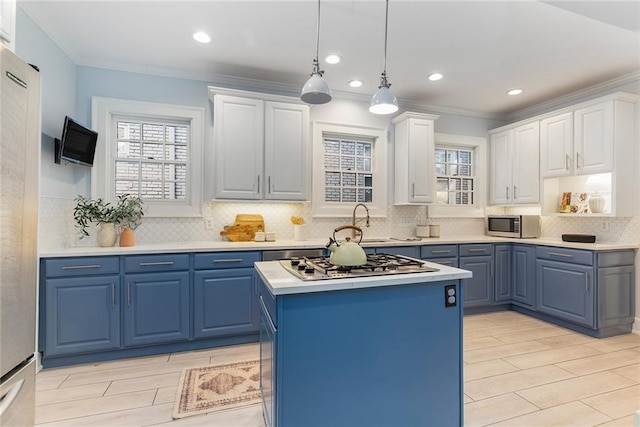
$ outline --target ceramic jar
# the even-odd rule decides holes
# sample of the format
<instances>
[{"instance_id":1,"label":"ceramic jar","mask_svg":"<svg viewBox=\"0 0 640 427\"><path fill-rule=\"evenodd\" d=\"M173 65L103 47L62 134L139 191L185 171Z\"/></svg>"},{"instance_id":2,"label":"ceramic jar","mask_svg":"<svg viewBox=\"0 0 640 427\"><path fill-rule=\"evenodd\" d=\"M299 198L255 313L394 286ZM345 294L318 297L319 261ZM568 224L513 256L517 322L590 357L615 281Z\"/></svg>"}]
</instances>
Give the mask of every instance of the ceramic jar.
<instances>
[{"instance_id":1,"label":"ceramic jar","mask_svg":"<svg viewBox=\"0 0 640 427\"><path fill-rule=\"evenodd\" d=\"M117 232L113 223L100 223L99 228L97 232L96 237L97 242L100 247L112 247L116 243L117 237Z\"/></svg>"},{"instance_id":2,"label":"ceramic jar","mask_svg":"<svg viewBox=\"0 0 640 427\"><path fill-rule=\"evenodd\" d=\"M122 247L128 247L135 246L135 236L133 232L130 227L123 227L121 232L120 235L120 241L119 245Z\"/></svg>"},{"instance_id":3,"label":"ceramic jar","mask_svg":"<svg viewBox=\"0 0 640 427\"><path fill-rule=\"evenodd\" d=\"M600 213L604 212L605 206L605 199L601 194L597 193L590 195L589 202L589 207L592 213Z\"/></svg>"}]
</instances>

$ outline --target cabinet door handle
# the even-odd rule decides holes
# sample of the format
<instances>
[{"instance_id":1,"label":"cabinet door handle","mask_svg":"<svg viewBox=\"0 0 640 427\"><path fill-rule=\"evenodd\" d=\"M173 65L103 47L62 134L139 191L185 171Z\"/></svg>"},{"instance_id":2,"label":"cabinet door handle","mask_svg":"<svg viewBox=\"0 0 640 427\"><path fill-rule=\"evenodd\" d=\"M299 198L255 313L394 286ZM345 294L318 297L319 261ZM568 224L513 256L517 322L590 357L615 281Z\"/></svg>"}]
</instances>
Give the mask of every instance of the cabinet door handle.
<instances>
[{"instance_id":1,"label":"cabinet door handle","mask_svg":"<svg viewBox=\"0 0 640 427\"><path fill-rule=\"evenodd\" d=\"M569 170L570 166L570 156L567 154L565 154L565 169L568 170Z\"/></svg>"},{"instance_id":2,"label":"cabinet door handle","mask_svg":"<svg viewBox=\"0 0 640 427\"><path fill-rule=\"evenodd\" d=\"M244 260L242 259L216 259L212 260L213 263L217 263L234 262L241 262Z\"/></svg>"},{"instance_id":3,"label":"cabinet door handle","mask_svg":"<svg viewBox=\"0 0 640 427\"><path fill-rule=\"evenodd\" d=\"M430 253L434 254L448 254L452 251L448 250L435 250Z\"/></svg>"},{"instance_id":4,"label":"cabinet door handle","mask_svg":"<svg viewBox=\"0 0 640 427\"><path fill-rule=\"evenodd\" d=\"M130 306L131 302L131 288L130 283L127 283L127 306Z\"/></svg>"},{"instance_id":5,"label":"cabinet door handle","mask_svg":"<svg viewBox=\"0 0 640 427\"><path fill-rule=\"evenodd\" d=\"M509 200L509 188L508 186L504 188L506 188L506 199Z\"/></svg>"},{"instance_id":6,"label":"cabinet door handle","mask_svg":"<svg viewBox=\"0 0 640 427\"><path fill-rule=\"evenodd\" d=\"M513 199L514 201L517 197L517 188L514 184L513 191Z\"/></svg>"},{"instance_id":7,"label":"cabinet door handle","mask_svg":"<svg viewBox=\"0 0 640 427\"><path fill-rule=\"evenodd\" d=\"M101 265L97 264L93 264L95 265L89 265L69 266L64 266L63 265L62 270L71 270L90 269L96 269L101 268Z\"/></svg>"},{"instance_id":8,"label":"cabinet door handle","mask_svg":"<svg viewBox=\"0 0 640 427\"><path fill-rule=\"evenodd\" d=\"M156 262L141 262L140 261L139 266L143 267L150 266L159 266L172 265L175 263L172 261L160 261Z\"/></svg>"},{"instance_id":9,"label":"cabinet door handle","mask_svg":"<svg viewBox=\"0 0 640 427\"><path fill-rule=\"evenodd\" d=\"M573 255L569 254L559 253L549 252L548 255L552 256L556 256L568 258L573 258Z\"/></svg>"},{"instance_id":10,"label":"cabinet door handle","mask_svg":"<svg viewBox=\"0 0 640 427\"><path fill-rule=\"evenodd\" d=\"M258 175L257 178L257 193L260 194L260 175Z\"/></svg>"},{"instance_id":11,"label":"cabinet door handle","mask_svg":"<svg viewBox=\"0 0 640 427\"><path fill-rule=\"evenodd\" d=\"M576 152L576 169L580 169L581 168L580 163L580 153L578 152Z\"/></svg>"},{"instance_id":12,"label":"cabinet door handle","mask_svg":"<svg viewBox=\"0 0 640 427\"><path fill-rule=\"evenodd\" d=\"M494 265L493 261L490 261L490 277L494 277L495 273L494 272Z\"/></svg>"},{"instance_id":13,"label":"cabinet door handle","mask_svg":"<svg viewBox=\"0 0 640 427\"><path fill-rule=\"evenodd\" d=\"M268 185L267 190L268 188L268 194L271 194L271 176L268 176Z\"/></svg>"},{"instance_id":14,"label":"cabinet door handle","mask_svg":"<svg viewBox=\"0 0 640 427\"><path fill-rule=\"evenodd\" d=\"M415 183L412 183L412 198L415 198Z\"/></svg>"},{"instance_id":15,"label":"cabinet door handle","mask_svg":"<svg viewBox=\"0 0 640 427\"><path fill-rule=\"evenodd\" d=\"M589 290L589 285L588 274L589 273L585 272L585 292L588 292Z\"/></svg>"},{"instance_id":16,"label":"cabinet door handle","mask_svg":"<svg viewBox=\"0 0 640 427\"><path fill-rule=\"evenodd\" d=\"M112 308L115 308L115 285L113 282L111 285L111 292Z\"/></svg>"}]
</instances>

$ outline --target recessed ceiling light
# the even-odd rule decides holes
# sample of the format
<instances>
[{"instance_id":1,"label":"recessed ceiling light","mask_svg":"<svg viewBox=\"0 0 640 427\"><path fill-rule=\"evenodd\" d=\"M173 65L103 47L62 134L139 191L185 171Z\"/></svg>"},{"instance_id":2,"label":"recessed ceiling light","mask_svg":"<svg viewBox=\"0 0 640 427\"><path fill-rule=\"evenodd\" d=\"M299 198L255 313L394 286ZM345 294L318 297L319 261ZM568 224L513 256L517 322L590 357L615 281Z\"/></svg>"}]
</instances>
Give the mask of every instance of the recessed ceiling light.
<instances>
[{"instance_id":1,"label":"recessed ceiling light","mask_svg":"<svg viewBox=\"0 0 640 427\"><path fill-rule=\"evenodd\" d=\"M197 41L201 43L209 43L211 40L210 36L204 32L197 32L193 34L193 38Z\"/></svg>"},{"instance_id":2,"label":"recessed ceiling light","mask_svg":"<svg viewBox=\"0 0 640 427\"><path fill-rule=\"evenodd\" d=\"M512 89L507 92L507 94L513 96L521 94L524 91L521 89Z\"/></svg>"},{"instance_id":3,"label":"recessed ceiling light","mask_svg":"<svg viewBox=\"0 0 640 427\"><path fill-rule=\"evenodd\" d=\"M428 78L431 81L435 81L439 80L443 78L443 75L439 73L433 73L429 75Z\"/></svg>"},{"instance_id":4,"label":"recessed ceiling light","mask_svg":"<svg viewBox=\"0 0 640 427\"><path fill-rule=\"evenodd\" d=\"M338 55L333 54L328 56L325 59L326 63L331 64L336 64L340 62L342 58Z\"/></svg>"},{"instance_id":5,"label":"recessed ceiling light","mask_svg":"<svg viewBox=\"0 0 640 427\"><path fill-rule=\"evenodd\" d=\"M364 82L361 80L352 80L348 82L349 86L354 88L358 88L363 86Z\"/></svg>"}]
</instances>

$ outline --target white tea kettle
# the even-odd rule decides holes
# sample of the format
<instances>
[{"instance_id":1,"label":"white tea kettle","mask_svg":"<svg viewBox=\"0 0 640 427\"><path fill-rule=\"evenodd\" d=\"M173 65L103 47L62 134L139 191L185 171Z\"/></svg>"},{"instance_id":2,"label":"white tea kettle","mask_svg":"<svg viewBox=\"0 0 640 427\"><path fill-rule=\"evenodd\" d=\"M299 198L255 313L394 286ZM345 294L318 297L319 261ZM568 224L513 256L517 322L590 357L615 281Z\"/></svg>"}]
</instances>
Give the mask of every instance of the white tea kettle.
<instances>
[{"instance_id":1,"label":"white tea kettle","mask_svg":"<svg viewBox=\"0 0 640 427\"><path fill-rule=\"evenodd\" d=\"M343 266L357 266L366 264L367 258L365 251L359 244L362 239L362 231L358 226L345 225L336 228L326 247L331 252L329 262L334 265ZM360 233L360 239L358 243L351 241L351 237L346 237L344 242L337 243L335 236L335 233L345 229L352 229Z\"/></svg>"}]
</instances>

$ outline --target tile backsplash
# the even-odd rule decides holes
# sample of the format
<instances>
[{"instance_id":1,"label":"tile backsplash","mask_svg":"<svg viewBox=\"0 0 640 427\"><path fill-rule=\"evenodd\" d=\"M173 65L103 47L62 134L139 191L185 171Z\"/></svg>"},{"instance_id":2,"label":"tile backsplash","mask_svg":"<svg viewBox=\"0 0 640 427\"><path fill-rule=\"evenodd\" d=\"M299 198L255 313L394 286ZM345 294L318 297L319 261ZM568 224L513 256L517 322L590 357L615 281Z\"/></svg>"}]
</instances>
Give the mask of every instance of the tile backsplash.
<instances>
[{"instance_id":1,"label":"tile backsplash","mask_svg":"<svg viewBox=\"0 0 640 427\"><path fill-rule=\"evenodd\" d=\"M293 227L290 221L291 215L302 216L306 222L306 235L308 239L328 239L336 226L351 223L351 218L312 218L310 203L255 203L233 202L204 202L203 207L203 217L193 218L144 218L142 223L135 231L137 244L148 244L172 242L207 241L219 241L223 239L219 234L223 227L234 223L236 214L243 213L261 214L264 218L266 231L274 231L277 239L293 239ZM427 208L422 206L397 206L389 205L387 218L372 218L369 228L364 227L365 237L402 237L415 236L415 224L428 222L440 224L442 238L485 235L485 218L446 218L428 219ZM622 218L609 218L543 217L542 237L560 238L562 233L574 233L595 234L599 242L640 243L640 217ZM94 228L90 237L81 240L73 219L73 208L75 203L72 199L41 197L40 205L39 245L42 251L68 247L96 246ZM492 214L509 213L540 214L540 207L514 208L491 208L486 211ZM213 219L213 229L205 229L205 218ZM362 218L360 210L357 218Z\"/></svg>"}]
</instances>

